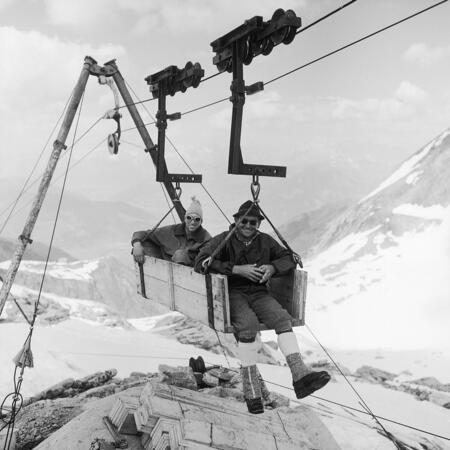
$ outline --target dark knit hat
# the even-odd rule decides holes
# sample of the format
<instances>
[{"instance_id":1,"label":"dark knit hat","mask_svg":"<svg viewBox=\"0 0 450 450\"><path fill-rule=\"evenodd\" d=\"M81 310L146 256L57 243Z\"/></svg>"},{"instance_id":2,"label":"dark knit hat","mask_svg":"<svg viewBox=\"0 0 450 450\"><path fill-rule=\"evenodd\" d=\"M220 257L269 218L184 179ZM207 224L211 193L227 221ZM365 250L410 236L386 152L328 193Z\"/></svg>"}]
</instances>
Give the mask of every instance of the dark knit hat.
<instances>
[{"instance_id":1,"label":"dark knit hat","mask_svg":"<svg viewBox=\"0 0 450 450\"><path fill-rule=\"evenodd\" d=\"M262 215L258 206L254 204L251 200L249 200L245 202L240 206L238 211L232 216L236 218L244 215L258 217L259 220L263 220L264 216Z\"/></svg>"}]
</instances>

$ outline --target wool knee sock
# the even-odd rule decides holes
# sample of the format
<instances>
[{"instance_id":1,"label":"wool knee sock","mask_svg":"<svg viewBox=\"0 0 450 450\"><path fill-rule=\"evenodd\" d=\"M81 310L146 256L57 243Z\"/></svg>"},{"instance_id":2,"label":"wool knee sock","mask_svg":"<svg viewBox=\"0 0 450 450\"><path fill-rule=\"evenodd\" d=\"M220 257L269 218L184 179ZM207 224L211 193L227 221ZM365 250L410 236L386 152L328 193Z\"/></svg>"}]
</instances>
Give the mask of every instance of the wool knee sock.
<instances>
[{"instance_id":1,"label":"wool knee sock","mask_svg":"<svg viewBox=\"0 0 450 450\"><path fill-rule=\"evenodd\" d=\"M281 351L285 357L288 365L291 371L294 382L302 378L306 375L312 371L308 368L305 364L301 356L297 340L295 334L292 332L286 332L278 335L278 344Z\"/></svg>"},{"instance_id":2,"label":"wool knee sock","mask_svg":"<svg viewBox=\"0 0 450 450\"><path fill-rule=\"evenodd\" d=\"M261 398L262 395L260 383L258 377L258 370L256 365L257 357L257 350L258 346L256 342L238 342L238 354L241 361L241 373L243 385L243 391L245 399Z\"/></svg>"}]
</instances>

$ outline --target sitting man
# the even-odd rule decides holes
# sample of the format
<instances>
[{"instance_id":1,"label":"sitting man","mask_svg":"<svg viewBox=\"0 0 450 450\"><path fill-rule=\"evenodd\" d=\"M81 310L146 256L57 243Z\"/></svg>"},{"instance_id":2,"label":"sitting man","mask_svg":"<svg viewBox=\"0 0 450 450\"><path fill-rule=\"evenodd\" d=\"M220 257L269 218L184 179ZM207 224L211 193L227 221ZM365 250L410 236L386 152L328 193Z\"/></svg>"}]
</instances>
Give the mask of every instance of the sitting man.
<instances>
[{"instance_id":1,"label":"sitting man","mask_svg":"<svg viewBox=\"0 0 450 450\"><path fill-rule=\"evenodd\" d=\"M286 359L292 374L294 388L297 398L303 398L326 385L331 378L326 371L312 372L303 362L296 337L292 329L292 317L269 293L266 285L272 276L285 274L294 269L296 265L291 254L266 233L259 232L258 228L263 217L257 205L247 200L234 215L235 221L235 232L210 263L210 271L227 275L228 279L231 320L238 342L238 352L241 363L241 372L243 383L243 391L249 412L260 413L264 411L260 383L258 379L257 358L257 346L255 338L259 330L259 322L263 323L270 329L274 329L278 336L278 345ZM214 237L201 248L195 262L195 271L204 272L208 259L224 240L229 232L224 232Z\"/></svg>"},{"instance_id":2,"label":"sitting man","mask_svg":"<svg viewBox=\"0 0 450 450\"><path fill-rule=\"evenodd\" d=\"M184 222L159 228L155 230L141 231L134 232L132 237L133 255L136 262L140 263L144 263L144 255L152 256L176 263L192 266L200 246L211 237L207 230L202 227L203 215L201 204L195 197L192 197L192 202L186 211Z\"/></svg>"}]
</instances>

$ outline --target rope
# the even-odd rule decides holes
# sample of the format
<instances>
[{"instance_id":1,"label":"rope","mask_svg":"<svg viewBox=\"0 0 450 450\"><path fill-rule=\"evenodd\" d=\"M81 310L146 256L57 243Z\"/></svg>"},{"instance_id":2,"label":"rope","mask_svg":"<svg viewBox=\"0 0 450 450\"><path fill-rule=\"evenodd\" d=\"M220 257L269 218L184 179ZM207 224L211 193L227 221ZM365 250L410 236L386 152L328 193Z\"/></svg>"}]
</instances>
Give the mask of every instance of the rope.
<instances>
[{"instance_id":1,"label":"rope","mask_svg":"<svg viewBox=\"0 0 450 450\"><path fill-rule=\"evenodd\" d=\"M309 66L330 56L340 52L359 43L368 39L389 29L394 27L419 15L440 5L447 2L449 0L443 0L417 12L380 29L339 48L324 55L309 62L291 70L272 79L264 83L264 87L265 86L280 79L285 77L297 71Z\"/></svg>"},{"instance_id":2,"label":"rope","mask_svg":"<svg viewBox=\"0 0 450 450\"><path fill-rule=\"evenodd\" d=\"M425 434L446 440L450 442L450 437L445 436L441 435L416 427L378 415L376 415L377 418L400 426L424 433ZM367 415L372 416L371 414L366 411L341 403L312 394L307 397L310 397L348 409L357 412ZM287 386L271 381L262 378L265 383L275 386L283 388L287 390L294 391L292 387ZM290 397L290 401L304 406L304 400L300 401L296 399L291 399ZM229 370L235 373L239 373L239 371L235 369L230 368ZM210 361L205 361L208 365L214 365ZM328 411L332 413L336 415L336 413L332 411Z\"/></svg>"},{"instance_id":3,"label":"rope","mask_svg":"<svg viewBox=\"0 0 450 450\"><path fill-rule=\"evenodd\" d=\"M72 91L61 113L49 135L31 171L23 185L17 197L14 202L9 205L6 210L12 205L13 205L0 230L0 236L5 228L13 212L16 207L18 202L22 196L26 192L25 190L28 183L35 170L41 159L45 151L50 140L54 133L66 110L70 100L74 92Z\"/></svg>"},{"instance_id":4,"label":"rope","mask_svg":"<svg viewBox=\"0 0 450 450\"><path fill-rule=\"evenodd\" d=\"M333 15L338 12L344 9L357 1L358 0L352 0L334 10L324 16L313 22L305 27L299 29L296 33L296 35L297 35L305 31L314 26Z\"/></svg>"},{"instance_id":5,"label":"rope","mask_svg":"<svg viewBox=\"0 0 450 450\"><path fill-rule=\"evenodd\" d=\"M241 216L225 237L213 251L211 255L202 262L202 271L205 275L208 272L209 268L214 260L217 254L223 249L227 242L231 239L232 235L236 232L238 226L247 215L255 204L258 202L254 201L247 210L244 215Z\"/></svg>"},{"instance_id":6,"label":"rope","mask_svg":"<svg viewBox=\"0 0 450 450\"><path fill-rule=\"evenodd\" d=\"M23 349L28 348L31 355L31 343L34 327L38 312L42 291L52 247L57 224L64 194L69 168L74 146L84 98L84 92L80 104L77 120L75 127L73 139L65 172L64 180L56 213L50 241L43 273L38 294L38 297L35 303L34 311L30 326L29 332L24 344ZM8 428L7 436L5 440L4 450L9 449L11 444L15 423L15 418L17 414L22 406L22 402L20 403L20 407L16 410L17 399L22 399L20 392L26 363L17 362L14 374L14 396L13 405L11 413L11 417L7 426ZM17 364L21 364L21 368L18 380L16 382ZM10 393L1 404L3 405L7 397L11 395Z\"/></svg>"},{"instance_id":7,"label":"rope","mask_svg":"<svg viewBox=\"0 0 450 450\"><path fill-rule=\"evenodd\" d=\"M339 48L313 60L276 77L262 84L265 86L272 83L293 73L309 66L326 58L342 51L357 44L396 26L440 5L447 2L449 0L441 0L441 1L406 17L367 35ZM229 97L218 100L187 111L180 115L185 115L207 108L225 101L229 100ZM135 126L124 130L122 132L133 130L139 128ZM157 122L153 121L145 124L143 126L155 124ZM315 22L317 23L325 19L328 15ZM309 28L309 26L299 30L301 32L307 28Z\"/></svg>"},{"instance_id":8,"label":"rope","mask_svg":"<svg viewBox=\"0 0 450 450\"><path fill-rule=\"evenodd\" d=\"M201 80L200 83L202 83L211 79L217 76L222 74L224 72L218 72Z\"/></svg>"},{"instance_id":9,"label":"rope","mask_svg":"<svg viewBox=\"0 0 450 450\"><path fill-rule=\"evenodd\" d=\"M95 121L73 144L74 145L80 142L82 138L84 138L102 119L102 117L101 117ZM26 189L23 190L22 195L29 191L42 177L43 173L42 171L38 177L31 182ZM4 215L5 213L10 207L14 202L12 202L0 213L0 217ZM62 154L60 158L62 159L66 156L67 152L66 152ZM14 214L10 214L13 218L17 212ZM25 206L31 203L32 202L28 202ZM71 150L71 147L69 147L68 150ZM105 139L101 141L103 142L107 139ZM57 179L61 179L61 176L58 178ZM98 144L97 146L94 148L98 148ZM75 162L74 166L77 164ZM19 211L23 209L22 207Z\"/></svg>"},{"instance_id":10,"label":"rope","mask_svg":"<svg viewBox=\"0 0 450 450\"><path fill-rule=\"evenodd\" d=\"M280 240L289 252L291 252L295 262L302 268L303 268L303 264L300 255L293 250L286 241L281 234L268 217L259 205L259 209L274 231Z\"/></svg>"},{"instance_id":11,"label":"rope","mask_svg":"<svg viewBox=\"0 0 450 450\"><path fill-rule=\"evenodd\" d=\"M191 167L179 151L175 145L170 138L166 135L166 139L182 161L190 171L193 175L195 173ZM231 222L226 215L218 203L213 197L203 183L200 183L201 186L211 200L228 222L230 225ZM125 82L128 88L129 88L136 98L139 98L133 89L126 80ZM148 109L144 105L144 108L150 117L154 121L151 123L156 123L155 119ZM188 113L183 113L186 114Z\"/></svg>"},{"instance_id":12,"label":"rope","mask_svg":"<svg viewBox=\"0 0 450 450\"><path fill-rule=\"evenodd\" d=\"M22 315L28 323L30 325L31 325L31 321L23 310L18 302L18 301L9 291L9 296L12 297L13 300ZM0 280L3 284L4 280L2 276L1 277L0 275Z\"/></svg>"},{"instance_id":13,"label":"rope","mask_svg":"<svg viewBox=\"0 0 450 450\"><path fill-rule=\"evenodd\" d=\"M368 405L344 373L328 351L320 342L309 326L305 324L306 327L316 341L344 378L347 383L358 398L362 407L367 411L381 428L387 437L401 450L401 448L397 446L397 444L389 432L385 428L372 411Z\"/></svg>"},{"instance_id":14,"label":"rope","mask_svg":"<svg viewBox=\"0 0 450 450\"><path fill-rule=\"evenodd\" d=\"M70 167L69 170L70 171L90 155L103 144L107 141L107 138L104 138L90 150L85 154ZM32 203L33 199L31 199L26 203L11 216L13 217L16 215L25 208ZM53 178L49 186L53 186L53 184L62 178L63 178L64 174L62 174L57 177ZM34 184L38 181L40 180L38 179L31 184L27 190ZM64 153L61 157L61 160L65 155Z\"/></svg>"},{"instance_id":15,"label":"rope","mask_svg":"<svg viewBox=\"0 0 450 450\"><path fill-rule=\"evenodd\" d=\"M217 330L214 327L214 329L217 339L222 351L226 361L229 369L231 369L231 366L228 358L224 347L222 343L219 335Z\"/></svg>"}]
</instances>

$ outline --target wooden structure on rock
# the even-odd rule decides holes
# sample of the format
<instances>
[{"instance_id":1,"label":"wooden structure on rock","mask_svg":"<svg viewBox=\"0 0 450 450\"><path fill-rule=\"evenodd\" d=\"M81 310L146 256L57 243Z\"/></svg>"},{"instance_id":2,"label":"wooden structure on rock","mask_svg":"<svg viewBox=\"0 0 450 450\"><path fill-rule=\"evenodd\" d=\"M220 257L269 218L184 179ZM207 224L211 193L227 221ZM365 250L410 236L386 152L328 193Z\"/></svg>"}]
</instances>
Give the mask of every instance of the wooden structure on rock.
<instances>
[{"instance_id":1,"label":"wooden structure on rock","mask_svg":"<svg viewBox=\"0 0 450 450\"><path fill-rule=\"evenodd\" d=\"M228 290L228 281L225 275L215 274L201 275L189 267L152 257L146 255L144 265L136 264L136 269L138 293L147 298L153 300L204 324L218 331L229 333L234 332L231 323ZM290 314L293 318L293 326L305 325L305 307L307 276L307 271L296 269L288 275L272 278L270 282L270 292ZM267 329L261 324L261 330Z\"/></svg>"},{"instance_id":2,"label":"wooden structure on rock","mask_svg":"<svg viewBox=\"0 0 450 450\"><path fill-rule=\"evenodd\" d=\"M124 405L119 397L110 414L110 419L118 429L122 429L122 422L126 417L127 427L130 427L130 418L134 417L137 432L141 437L142 446L145 450L176 449L197 450L214 448L218 449L291 450L340 450L338 445L328 430L314 413L304 405L294 409L284 408L268 411L257 417L246 412L245 404L236 401L161 383L152 380L144 387L131 417L131 403Z\"/></svg>"}]
</instances>

